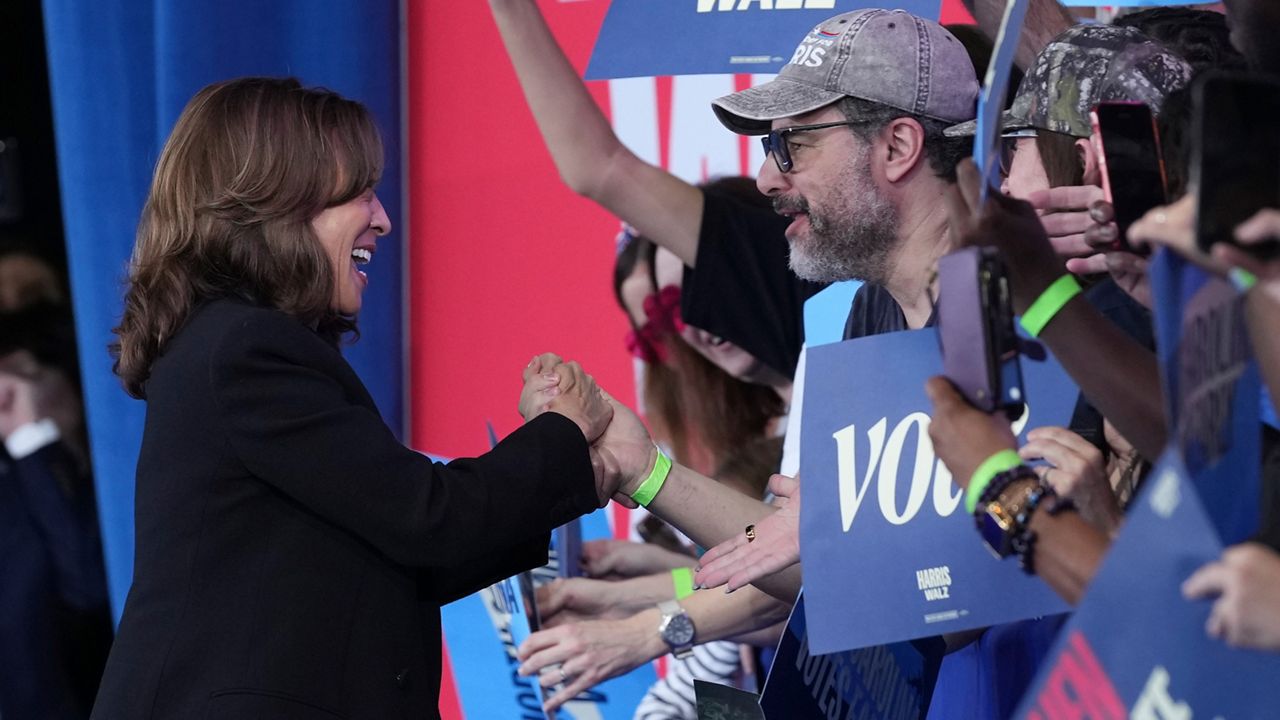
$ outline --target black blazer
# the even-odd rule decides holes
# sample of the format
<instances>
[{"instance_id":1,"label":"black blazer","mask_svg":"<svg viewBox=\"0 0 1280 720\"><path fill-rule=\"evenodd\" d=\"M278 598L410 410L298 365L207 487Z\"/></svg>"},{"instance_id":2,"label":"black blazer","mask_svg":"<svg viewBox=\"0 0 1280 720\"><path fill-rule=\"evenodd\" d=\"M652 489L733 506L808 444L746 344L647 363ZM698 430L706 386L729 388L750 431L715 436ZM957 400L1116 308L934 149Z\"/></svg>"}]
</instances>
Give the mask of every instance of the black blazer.
<instances>
[{"instance_id":1,"label":"black blazer","mask_svg":"<svg viewBox=\"0 0 1280 720\"><path fill-rule=\"evenodd\" d=\"M199 307L151 368L145 431L137 470L135 575L93 714L94 719L181 718L411 719L438 717L441 636L438 607L504 577L545 562L550 529L598 506L587 444L576 424L552 412L527 423L484 456L440 465L401 445L381 420L367 391L338 351L290 315L226 298Z\"/></svg>"}]
</instances>

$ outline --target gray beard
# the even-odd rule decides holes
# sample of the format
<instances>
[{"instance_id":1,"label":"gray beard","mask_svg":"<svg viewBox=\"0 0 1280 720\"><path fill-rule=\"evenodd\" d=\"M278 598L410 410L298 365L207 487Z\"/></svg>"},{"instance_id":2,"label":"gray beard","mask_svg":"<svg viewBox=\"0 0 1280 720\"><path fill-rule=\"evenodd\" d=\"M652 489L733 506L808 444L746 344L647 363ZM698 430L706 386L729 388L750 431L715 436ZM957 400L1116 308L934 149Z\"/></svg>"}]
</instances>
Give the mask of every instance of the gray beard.
<instances>
[{"instance_id":1,"label":"gray beard","mask_svg":"<svg viewBox=\"0 0 1280 720\"><path fill-rule=\"evenodd\" d=\"M881 194L871 179L870 152L865 151L841 173L835 182L840 191L832 195L840 206L809 214L809 237L799 243L791 242L789 263L792 270L799 278L819 282L833 282L855 279L884 286L888 279L891 253L896 246L899 221L897 210L889 200Z\"/></svg>"}]
</instances>

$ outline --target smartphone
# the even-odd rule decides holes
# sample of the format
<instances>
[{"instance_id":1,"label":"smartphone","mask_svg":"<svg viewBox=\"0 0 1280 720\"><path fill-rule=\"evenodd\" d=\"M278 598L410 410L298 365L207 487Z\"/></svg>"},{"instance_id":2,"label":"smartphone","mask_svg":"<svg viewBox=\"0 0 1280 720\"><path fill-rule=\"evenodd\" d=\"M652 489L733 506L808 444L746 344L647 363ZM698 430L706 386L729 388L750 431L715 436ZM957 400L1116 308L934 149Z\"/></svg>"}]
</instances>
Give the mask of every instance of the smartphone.
<instances>
[{"instance_id":1,"label":"smartphone","mask_svg":"<svg viewBox=\"0 0 1280 720\"><path fill-rule=\"evenodd\" d=\"M1098 104L1091 113L1095 146L1097 150L1105 200L1114 207L1118 237L1113 249L1133 252L1126 239L1128 227L1153 208L1167 203L1167 181L1155 118L1148 106L1142 103L1107 102Z\"/></svg>"},{"instance_id":2,"label":"smartphone","mask_svg":"<svg viewBox=\"0 0 1280 720\"><path fill-rule=\"evenodd\" d=\"M1192 86L1193 106L1191 184L1198 197L1196 219L1197 243L1204 253L1218 242L1235 244L1234 229L1262 208L1280 208L1280 130L1276 127L1280 113L1280 83L1254 76L1225 73L1207 73ZM1250 252L1267 259L1280 256L1280 237L1271 242L1248 246Z\"/></svg>"},{"instance_id":3,"label":"smartphone","mask_svg":"<svg viewBox=\"0 0 1280 720\"><path fill-rule=\"evenodd\" d=\"M947 255L939 260L938 332L942 351L943 373L972 405L986 412L1002 412L1012 421L1021 416L1025 400L1019 354L1020 343L1014 327L1014 315L1005 265L995 249L971 246Z\"/></svg>"}]
</instances>

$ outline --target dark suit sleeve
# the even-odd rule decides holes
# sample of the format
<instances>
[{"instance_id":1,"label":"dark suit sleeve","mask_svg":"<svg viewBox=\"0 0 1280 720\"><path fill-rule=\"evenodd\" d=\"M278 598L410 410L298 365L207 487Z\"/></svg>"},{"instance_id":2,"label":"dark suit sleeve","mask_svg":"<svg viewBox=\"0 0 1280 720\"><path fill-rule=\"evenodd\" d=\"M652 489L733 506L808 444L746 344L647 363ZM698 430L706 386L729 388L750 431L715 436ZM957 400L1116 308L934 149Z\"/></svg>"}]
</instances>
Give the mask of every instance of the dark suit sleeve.
<instances>
[{"instance_id":1,"label":"dark suit sleeve","mask_svg":"<svg viewBox=\"0 0 1280 720\"><path fill-rule=\"evenodd\" d=\"M477 592L499 581L525 571L547 564L550 533L543 533L536 538L500 551L488 563L429 571L426 593L436 605L444 605Z\"/></svg>"},{"instance_id":2,"label":"dark suit sleeve","mask_svg":"<svg viewBox=\"0 0 1280 720\"><path fill-rule=\"evenodd\" d=\"M331 366L347 368L319 338L283 314L263 312L252 317L217 340L211 354L210 379L213 395L232 450L251 474L282 491L327 520L358 535L397 562L410 566L455 568L482 561L495 563L494 554L508 549L598 506L587 444L577 425L563 416L549 412L524 425L484 456L440 465L401 445L374 410L352 397Z\"/></svg>"}]
</instances>

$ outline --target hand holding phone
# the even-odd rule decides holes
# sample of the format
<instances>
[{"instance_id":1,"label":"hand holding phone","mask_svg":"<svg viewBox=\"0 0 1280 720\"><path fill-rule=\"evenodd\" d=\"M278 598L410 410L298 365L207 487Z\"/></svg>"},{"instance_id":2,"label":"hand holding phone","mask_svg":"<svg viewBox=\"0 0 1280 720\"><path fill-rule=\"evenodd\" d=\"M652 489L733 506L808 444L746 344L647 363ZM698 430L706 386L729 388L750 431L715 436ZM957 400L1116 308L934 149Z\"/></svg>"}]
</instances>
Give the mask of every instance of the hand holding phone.
<instances>
[{"instance_id":1,"label":"hand holding phone","mask_svg":"<svg viewBox=\"0 0 1280 720\"><path fill-rule=\"evenodd\" d=\"M1126 102L1106 102L1098 105L1091 113L1093 140L1097 151L1105 201L1111 205L1118 232L1110 249L1128 252L1136 252L1125 239L1129 226L1152 209L1167 202L1167 181L1155 118L1147 104Z\"/></svg>"},{"instance_id":2,"label":"hand holding phone","mask_svg":"<svg viewBox=\"0 0 1280 720\"><path fill-rule=\"evenodd\" d=\"M938 310L938 331L942 349L943 373L973 406L990 413L1001 411L1012 421L1021 415L1025 401L1019 355L1020 342L1013 325L1013 309L1005 267L996 250L988 247L968 247L945 256L939 262L940 300Z\"/></svg>"}]
</instances>

